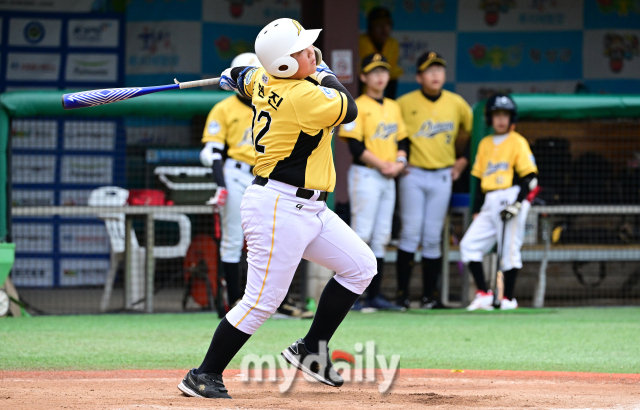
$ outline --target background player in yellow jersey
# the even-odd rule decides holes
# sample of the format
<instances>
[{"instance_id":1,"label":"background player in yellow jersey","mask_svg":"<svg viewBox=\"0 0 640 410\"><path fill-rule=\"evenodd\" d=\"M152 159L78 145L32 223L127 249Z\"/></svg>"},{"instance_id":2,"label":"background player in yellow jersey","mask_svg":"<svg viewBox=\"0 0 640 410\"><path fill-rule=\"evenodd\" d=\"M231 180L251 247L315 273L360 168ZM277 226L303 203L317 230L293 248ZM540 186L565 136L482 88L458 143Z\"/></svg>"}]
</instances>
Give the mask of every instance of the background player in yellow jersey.
<instances>
[{"instance_id":1,"label":"background player in yellow jersey","mask_svg":"<svg viewBox=\"0 0 640 410\"><path fill-rule=\"evenodd\" d=\"M517 108L512 99L504 95L495 95L486 102L486 124L494 127L494 135L486 136L480 143L471 173L472 183L476 185L476 196L473 207L474 219L459 245L463 262L468 263L478 289L477 294L467 310L485 309L492 310L494 297L486 285L482 265L483 255L497 243L501 257L499 264L504 276L504 298L500 302L500 309L515 309L518 305L513 295L517 272L522 266L520 251L523 243L525 223L530 204L526 199L530 192L537 187L537 169L534 158L528 143L524 137L514 131L517 118Z\"/></svg>"},{"instance_id":2,"label":"background player in yellow jersey","mask_svg":"<svg viewBox=\"0 0 640 410\"><path fill-rule=\"evenodd\" d=\"M232 306L242 295L239 285L240 262L244 240L241 224L240 211L240 203L245 190L253 181L254 150L252 140L251 119L252 115L251 100L238 94L229 97L215 105L208 115L202 140L205 145L200 154L201 163L207 167L213 167L214 177L219 188L214 195L207 203L220 208L222 219L222 234L220 254L226 281L229 299ZM259 61L255 53L244 53L237 56L231 63L232 67L245 66L259 66ZM228 146L227 157L224 163L223 173L222 156Z\"/></svg>"},{"instance_id":3,"label":"background player in yellow jersey","mask_svg":"<svg viewBox=\"0 0 640 410\"><path fill-rule=\"evenodd\" d=\"M397 304L409 308L409 282L413 267L414 254L421 243L422 249L423 289L422 308L432 308L441 306L435 291L442 264L441 244L443 227L452 191L452 180L457 179L466 166L468 160L463 156L456 160L456 141L460 128L470 134L472 126L472 110L460 95L442 89L446 79L446 61L435 52L427 52L418 59L416 80L422 87L398 99L409 136L410 148L408 174L402 177L399 182L400 210L402 223L398 248L397 265L398 292Z\"/></svg>"},{"instance_id":4,"label":"background player in yellow jersey","mask_svg":"<svg viewBox=\"0 0 640 410\"><path fill-rule=\"evenodd\" d=\"M363 58L360 74L361 81L367 85L366 93L356 99L359 115L355 121L341 126L339 136L347 140L353 159L353 164L349 170L348 178L351 209L351 227L371 248L377 260L377 274L367 289L367 301L360 301L353 307L357 309L366 307L389 310L400 310L404 309L382 298L380 292L386 247L390 239L395 201L395 178L405 169L407 162L408 139L398 103L382 96L389 79L390 66L381 54L376 53Z\"/></svg>"},{"instance_id":5,"label":"background player in yellow jersey","mask_svg":"<svg viewBox=\"0 0 640 410\"><path fill-rule=\"evenodd\" d=\"M334 190L335 176L331 143L335 126L353 121L357 116L357 107L353 99L325 64L316 65L320 55L312 45L321 30L306 30L295 20L283 18L272 22L259 31L254 48L263 68L251 67L229 68L222 73L220 84L223 89L239 91L241 95L252 98L253 116L253 138L256 155L254 184L246 190L241 203L242 226L248 246L248 278L243 298L221 321L215 332L208 351L200 367L189 371L178 387L185 394L198 397L230 398L222 380L222 371L255 331L274 313L286 294L300 259L304 258L336 272L323 291L309 333L281 353L287 361L322 383L338 387L344 382L330 363L327 344L353 304L364 291L376 273L376 260L371 250L325 203L328 193Z\"/></svg>"},{"instance_id":6,"label":"background player in yellow jersey","mask_svg":"<svg viewBox=\"0 0 640 410\"><path fill-rule=\"evenodd\" d=\"M390 80L384 92L385 97L395 99L397 91L398 79L404 73L398 62L400 53L400 48L398 42L391 35L393 24L391 13L387 8L381 7L375 7L369 12L367 22L367 32L360 35L359 40L359 54L361 60L375 53L379 53L385 57L390 66ZM360 93L363 93L365 86L364 82L360 82Z\"/></svg>"}]
</instances>

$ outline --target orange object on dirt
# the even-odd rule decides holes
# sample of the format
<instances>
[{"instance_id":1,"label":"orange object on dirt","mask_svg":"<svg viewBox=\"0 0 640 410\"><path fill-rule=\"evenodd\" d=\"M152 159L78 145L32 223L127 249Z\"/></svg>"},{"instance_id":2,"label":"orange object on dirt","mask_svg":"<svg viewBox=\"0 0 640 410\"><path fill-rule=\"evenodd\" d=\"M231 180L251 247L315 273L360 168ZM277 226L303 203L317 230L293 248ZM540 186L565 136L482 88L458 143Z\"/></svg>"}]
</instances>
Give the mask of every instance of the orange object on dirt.
<instances>
[{"instance_id":1,"label":"orange object on dirt","mask_svg":"<svg viewBox=\"0 0 640 410\"><path fill-rule=\"evenodd\" d=\"M189 282L191 275L196 275L191 282L190 294L197 304L204 307L209 305L209 299L204 274L208 277L213 298L217 297L217 290L218 261L217 256L218 252L218 248L213 238L208 235L200 234L193 238L184 259L185 284Z\"/></svg>"}]
</instances>

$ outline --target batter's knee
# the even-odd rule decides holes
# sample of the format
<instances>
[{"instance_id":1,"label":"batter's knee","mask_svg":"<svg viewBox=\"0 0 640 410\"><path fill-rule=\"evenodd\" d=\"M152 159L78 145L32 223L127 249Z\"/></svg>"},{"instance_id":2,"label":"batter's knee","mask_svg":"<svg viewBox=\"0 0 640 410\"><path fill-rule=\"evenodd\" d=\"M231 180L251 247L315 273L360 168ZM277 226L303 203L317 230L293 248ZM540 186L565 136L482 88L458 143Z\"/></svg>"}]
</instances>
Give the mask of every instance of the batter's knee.
<instances>
[{"instance_id":1,"label":"batter's knee","mask_svg":"<svg viewBox=\"0 0 640 410\"><path fill-rule=\"evenodd\" d=\"M286 296L288 290L276 288L274 289L266 290L256 298L251 298L245 293L240 303L239 303L227 313L226 317L230 324L245 333L252 334L273 314L274 314Z\"/></svg>"},{"instance_id":2,"label":"batter's knee","mask_svg":"<svg viewBox=\"0 0 640 410\"><path fill-rule=\"evenodd\" d=\"M345 266L344 270L340 272L336 272L335 280L350 291L360 295L366 290L372 279L377 273L377 263L375 255L367 245L361 247L355 252L350 255L353 262L350 266Z\"/></svg>"},{"instance_id":3,"label":"batter's knee","mask_svg":"<svg viewBox=\"0 0 640 410\"><path fill-rule=\"evenodd\" d=\"M427 258L432 259L440 258L442 255L441 246L441 242L430 242L428 243L423 243L422 248L422 253L423 257Z\"/></svg>"}]
</instances>

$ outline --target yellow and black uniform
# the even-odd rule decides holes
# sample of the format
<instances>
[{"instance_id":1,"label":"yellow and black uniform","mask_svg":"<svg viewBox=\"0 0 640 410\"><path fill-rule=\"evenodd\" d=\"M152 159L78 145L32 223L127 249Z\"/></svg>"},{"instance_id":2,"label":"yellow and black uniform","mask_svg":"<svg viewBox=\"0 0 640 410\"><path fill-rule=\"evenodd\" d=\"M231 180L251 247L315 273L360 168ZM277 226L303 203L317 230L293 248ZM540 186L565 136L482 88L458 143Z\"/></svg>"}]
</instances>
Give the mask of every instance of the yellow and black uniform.
<instances>
[{"instance_id":1,"label":"yellow and black uniform","mask_svg":"<svg viewBox=\"0 0 640 410\"><path fill-rule=\"evenodd\" d=\"M411 146L411 153L409 157L409 163L413 166L431 170L452 167L456 159L455 144L460 127L470 134L472 128L473 116L471 108L461 96L443 89L440 96L435 99L425 94L420 89L401 96L398 100L407 129Z\"/></svg>"},{"instance_id":2,"label":"yellow and black uniform","mask_svg":"<svg viewBox=\"0 0 640 410\"><path fill-rule=\"evenodd\" d=\"M252 139L252 131L251 126L252 110L250 100L243 99L238 96L231 96L215 105L208 115L202 138L202 143L215 142L218 149L223 150L225 146L228 146L227 156L235 160L253 165L255 157Z\"/></svg>"},{"instance_id":3,"label":"yellow and black uniform","mask_svg":"<svg viewBox=\"0 0 640 410\"><path fill-rule=\"evenodd\" d=\"M398 104L391 99L385 98L380 102L366 95L362 95L355 100L358 107L359 114L355 121L341 126L339 136L345 139L349 138L364 143L365 148L384 161L395 162L397 157L398 142L407 138L407 131ZM365 165L358 158L354 158L354 164Z\"/></svg>"},{"instance_id":4,"label":"yellow and black uniform","mask_svg":"<svg viewBox=\"0 0 640 410\"><path fill-rule=\"evenodd\" d=\"M506 139L497 145L494 143L493 136L486 137L480 142L471 174L473 176L480 179L482 192L486 193L492 191L509 188L514 185L514 174L521 178L523 178L529 174L538 172L532 152L527 141L523 136L513 130L506 137Z\"/></svg>"},{"instance_id":5,"label":"yellow and black uniform","mask_svg":"<svg viewBox=\"0 0 640 410\"><path fill-rule=\"evenodd\" d=\"M347 98L343 92L330 88L315 85L309 81L303 80L277 78L269 74L262 68L253 68L238 80L243 82L238 84L242 93L252 97L254 146L256 153L254 175L275 180L298 187L332 192L335 185L336 177L331 144L334 128L344 120L347 113Z\"/></svg>"}]
</instances>

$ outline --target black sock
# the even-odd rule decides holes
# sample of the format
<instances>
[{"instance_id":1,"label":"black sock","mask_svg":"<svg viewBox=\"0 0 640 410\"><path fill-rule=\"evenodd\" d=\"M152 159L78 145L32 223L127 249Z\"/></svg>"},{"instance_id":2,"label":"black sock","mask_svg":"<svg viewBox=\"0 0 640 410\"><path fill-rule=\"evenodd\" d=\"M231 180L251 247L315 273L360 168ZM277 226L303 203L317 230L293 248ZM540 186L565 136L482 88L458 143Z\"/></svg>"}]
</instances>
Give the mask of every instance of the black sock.
<instances>
[{"instance_id":1,"label":"black sock","mask_svg":"<svg viewBox=\"0 0 640 410\"><path fill-rule=\"evenodd\" d=\"M410 279L414 264L414 253L406 252L398 249L397 254L397 266L396 270L397 280L397 299L404 301L405 300L409 299L409 287Z\"/></svg>"},{"instance_id":2,"label":"black sock","mask_svg":"<svg viewBox=\"0 0 640 410\"><path fill-rule=\"evenodd\" d=\"M482 291L487 292L488 290L486 286L485 281L482 264L481 262L470 262L468 266L472 274L476 284L477 289Z\"/></svg>"},{"instance_id":3,"label":"black sock","mask_svg":"<svg viewBox=\"0 0 640 410\"><path fill-rule=\"evenodd\" d=\"M382 278L384 267L384 258L377 258L377 274L373 278L366 290L368 299L371 300L377 297L380 293Z\"/></svg>"},{"instance_id":4,"label":"black sock","mask_svg":"<svg viewBox=\"0 0 640 410\"><path fill-rule=\"evenodd\" d=\"M228 322L224 317L219 324L214 334L209 348L202 363L195 373L197 374L208 373L222 374L228 364L251 336L237 329Z\"/></svg>"},{"instance_id":5,"label":"black sock","mask_svg":"<svg viewBox=\"0 0 640 410\"><path fill-rule=\"evenodd\" d=\"M518 268L503 272L504 282L504 295L507 299L512 300L513 298L515 287L516 277L518 272Z\"/></svg>"},{"instance_id":6,"label":"black sock","mask_svg":"<svg viewBox=\"0 0 640 410\"><path fill-rule=\"evenodd\" d=\"M242 296L239 287L239 263L232 263L222 262L224 272L227 285L227 290L229 301L231 305Z\"/></svg>"},{"instance_id":7,"label":"black sock","mask_svg":"<svg viewBox=\"0 0 640 410\"><path fill-rule=\"evenodd\" d=\"M327 344L360 295L352 292L341 285L332 277L325 287L320 297L316 313L307 335L304 337L305 345L308 351L314 353L319 353L319 342L324 340Z\"/></svg>"},{"instance_id":8,"label":"black sock","mask_svg":"<svg viewBox=\"0 0 640 410\"><path fill-rule=\"evenodd\" d=\"M423 296L431 300L436 299L436 290L438 279L441 273L442 265L442 257L434 259L431 259L423 257L422 260L423 282Z\"/></svg>"}]
</instances>

